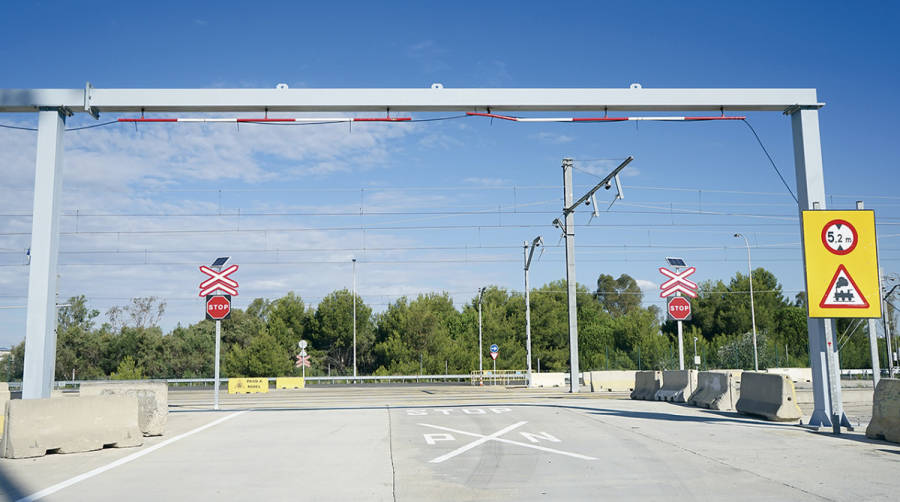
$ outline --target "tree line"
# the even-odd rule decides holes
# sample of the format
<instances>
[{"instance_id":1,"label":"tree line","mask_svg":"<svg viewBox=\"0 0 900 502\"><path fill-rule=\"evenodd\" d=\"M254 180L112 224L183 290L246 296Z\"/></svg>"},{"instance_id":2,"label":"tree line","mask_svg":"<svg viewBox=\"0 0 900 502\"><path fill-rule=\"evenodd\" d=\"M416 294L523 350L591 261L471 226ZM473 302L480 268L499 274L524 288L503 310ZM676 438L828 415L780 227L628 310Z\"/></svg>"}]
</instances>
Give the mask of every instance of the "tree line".
<instances>
[{"instance_id":1,"label":"tree line","mask_svg":"<svg viewBox=\"0 0 900 502\"><path fill-rule=\"evenodd\" d=\"M128 305L109 309L106 322L99 323L100 311L89 307L86 297L78 295L58 310L56 380L163 378L204 378L213 376L215 322L204 320L163 333L158 325L166 304L157 298L136 298ZM294 364L299 339L308 340L312 366L307 375L347 375L353 373L353 293L344 289L334 291L313 307L293 292L274 300L256 298L244 309L232 309L231 318L222 322L222 375L228 377L262 377L300 375ZM423 374L458 374L478 370L478 296L457 309L448 293L431 293L400 298L377 314L357 296L357 371L362 375ZM580 369L678 369L676 325L656 306L642 307L643 295L635 280L624 273L617 278L601 273L594 289L577 285L577 305ZM684 325L685 365L692 368L695 342L701 369L724 368L753 369L753 357L748 276L738 273L726 283L722 280L701 282L699 297L691 300L694 317ZM754 302L760 367L808 366L805 299L802 294L789 300L774 274L760 267L753 271ZM569 361L568 311L565 280L557 280L530 291L533 367L542 371L568 371ZM496 369L525 369L525 295L495 286L487 287L482 296L483 368L493 367L487 348L493 343L501 347ZM843 369L870 367L868 340L861 323L839 320L837 332ZM22 379L24 340L0 364L8 380Z\"/></svg>"}]
</instances>

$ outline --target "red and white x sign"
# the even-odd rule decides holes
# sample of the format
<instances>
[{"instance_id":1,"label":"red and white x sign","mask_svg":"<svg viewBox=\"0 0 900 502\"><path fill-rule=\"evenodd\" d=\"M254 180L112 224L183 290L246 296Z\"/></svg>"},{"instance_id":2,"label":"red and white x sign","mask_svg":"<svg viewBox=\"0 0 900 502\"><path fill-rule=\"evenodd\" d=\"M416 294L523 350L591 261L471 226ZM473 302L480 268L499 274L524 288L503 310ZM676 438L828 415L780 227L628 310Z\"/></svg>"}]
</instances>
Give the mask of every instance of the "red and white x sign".
<instances>
[{"instance_id":1,"label":"red and white x sign","mask_svg":"<svg viewBox=\"0 0 900 502\"><path fill-rule=\"evenodd\" d=\"M200 284L200 292L199 296L205 296L211 294L217 290L221 290L229 294L234 296L238 295L237 289L238 283L234 280L227 277L238 270L238 265L233 265L220 272L218 272L206 266L199 266L200 271L211 277Z\"/></svg>"},{"instance_id":2,"label":"red and white x sign","mask_svg":"<svg viewBox=\"0 0 900 502\"><path fill-rule=\"evenodd\" d=\"M693 298L697 297L696 289L699 288L697 284L685 278L696 271L695 267L690 267L679 273L671 271L665 268L659 268L659 272L671 279L660 285L661 292L660 297L665 298L679 292Z\"/></svg>"}]
</instances>

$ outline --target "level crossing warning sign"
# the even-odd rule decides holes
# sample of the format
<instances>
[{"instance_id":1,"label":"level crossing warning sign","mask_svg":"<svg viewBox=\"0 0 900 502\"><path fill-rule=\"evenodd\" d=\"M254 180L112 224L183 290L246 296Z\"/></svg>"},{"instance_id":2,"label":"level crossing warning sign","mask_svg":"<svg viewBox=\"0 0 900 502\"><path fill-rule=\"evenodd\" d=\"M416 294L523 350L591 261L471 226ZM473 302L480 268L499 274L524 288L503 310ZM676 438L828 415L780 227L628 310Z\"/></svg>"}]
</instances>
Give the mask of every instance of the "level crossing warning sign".
<instances>
[{"instance_id":1,"label":"level crossing warning sign","mask_svg":"<svg viewBox=\"0 0 900 502\"><path fill-rule=\"evenodd\" d=\"M803 211L803 234L809 316L813 318L876 318L881 316L880 287L878 273L874 212L870 210L826 211Z\"/></svg>"}]
</instances>

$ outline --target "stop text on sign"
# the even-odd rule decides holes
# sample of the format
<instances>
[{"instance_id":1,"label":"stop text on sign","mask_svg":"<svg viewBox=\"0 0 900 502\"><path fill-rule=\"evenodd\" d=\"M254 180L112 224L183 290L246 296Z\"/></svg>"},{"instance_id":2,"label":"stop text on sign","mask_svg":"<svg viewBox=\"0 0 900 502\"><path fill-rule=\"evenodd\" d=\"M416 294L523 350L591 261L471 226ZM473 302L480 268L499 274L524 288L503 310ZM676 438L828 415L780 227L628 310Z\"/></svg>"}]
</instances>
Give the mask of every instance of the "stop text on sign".
<instances>
[{"instance_id":1,"label":"stop text on sign","mask_svg":"<svg viewBox=\"0 0 900 502\"><path fill-rule=\"evenodd\" d=\"M691 319L691 305L689 300L683 297L673 297L668 300L667 307L667 312L670 320L682 321Z\"/></svg>"},{"instance_id":2,"label":"stop text on sign","mask_svg":"<svg viewBox=\"0 0 900 502\"><path fill-rule=\"evenodd\" d=\"M206 318L210 320L221 320L230 318L231 302L231 295L210 295L206 297Z\"/></svg>"}]
</instances>

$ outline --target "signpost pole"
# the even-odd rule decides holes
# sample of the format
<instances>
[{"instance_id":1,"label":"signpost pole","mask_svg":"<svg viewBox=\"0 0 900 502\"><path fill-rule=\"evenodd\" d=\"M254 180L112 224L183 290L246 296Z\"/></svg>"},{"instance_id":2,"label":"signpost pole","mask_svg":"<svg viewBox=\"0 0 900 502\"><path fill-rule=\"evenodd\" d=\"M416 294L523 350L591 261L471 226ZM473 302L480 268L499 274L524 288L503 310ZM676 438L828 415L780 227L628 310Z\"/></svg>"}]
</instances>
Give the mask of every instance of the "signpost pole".
<instances>
[{"instance_id":1,"label":"signpost pole","mask_svg":"<svg viewBox=\"0 0 900 502\"><path fill-rule=\"evenodd\" d=\"M220 351L221 329L221 321L216 319L215 327L216 325L215 354L214 385L214 410L219 410L219 399L220 377Z\"/></svg>"},{"instance_id":2,"label":"signpost pole","mask_svg":"<svg viewBox=\"0 0 900 502\"><path fill-rule=\"evenodd\" d=\"M678 320L677 323L678 340L679 360L679 369L684 371L684 359L683 336L683 330L682 321Z\"/></svg>"}]
</instances>

